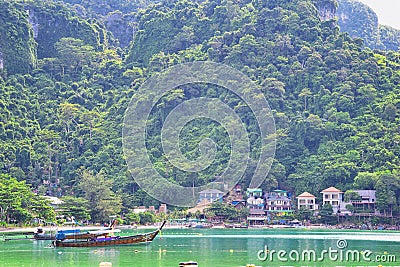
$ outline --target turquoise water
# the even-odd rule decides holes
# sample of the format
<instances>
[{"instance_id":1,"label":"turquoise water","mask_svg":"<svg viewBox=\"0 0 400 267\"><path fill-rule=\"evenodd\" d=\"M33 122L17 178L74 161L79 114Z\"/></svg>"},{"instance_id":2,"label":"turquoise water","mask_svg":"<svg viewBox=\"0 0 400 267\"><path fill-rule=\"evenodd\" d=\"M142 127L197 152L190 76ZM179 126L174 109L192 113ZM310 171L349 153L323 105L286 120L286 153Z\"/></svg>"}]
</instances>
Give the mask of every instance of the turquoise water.
<instances>
[{"instance_id":1,"label":"turquoise water","mask_svg":"<svg viewBox=\"0 0 400 267\"><path fill-rule=\"evenodd\" d=\"M181 261L197 261L200 267L237 267L252 263L258 266L376 266L400 266L400 233L380 231L348 231L326 230L284 229L166 229L150 245L139 245L97 248L48 248L49 241L41 241L25 240L0 242L0 266L47 266L51 267L62 266L98 266L102 262L111 262L113 267L117 266L152 267L178 267ZM127 235L139 232L135 230L126 230L121 233ZM312 257L315 251L315 259Z\"/></svg>"}]
</instances>

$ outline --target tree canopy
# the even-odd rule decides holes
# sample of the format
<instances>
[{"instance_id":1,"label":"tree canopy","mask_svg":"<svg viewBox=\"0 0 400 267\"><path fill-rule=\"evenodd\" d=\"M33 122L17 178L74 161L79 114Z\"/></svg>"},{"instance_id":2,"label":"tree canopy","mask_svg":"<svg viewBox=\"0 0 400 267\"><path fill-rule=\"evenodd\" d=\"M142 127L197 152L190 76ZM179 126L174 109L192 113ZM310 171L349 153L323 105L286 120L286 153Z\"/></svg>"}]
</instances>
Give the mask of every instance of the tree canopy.
<instances>
[{"instance_id":1,"label":"tree canopy","mask_svg":"<svg viewBox=\"0 0 400 267\"><path fill-rule=\"evenodd\" d=\"M399 119L400 97L400 52L391 45L391 50L371 50L367 39L352 38L352 33L342 32L336 19L328 15L337 11L336 1L286 0L262 1L253 0L237 1L171 1L163 3L150 3L146 1L111 1L105 8L95 5L96 1L69 0L64 2L4 1L0 4L0 171L5 188L14 186L31 199L38 199L31 192L61 197L72 195L77 199L66 199L68 211L75 210L80 218L101 221L120 211L128 214L134 206L160 204L139 188L129 173L123 153L121 132L124 114L132 96L146 79L168 67L181 63L206 60L225 64L241 71L260 86L272 110L276 127L277 149L271 170L261 188L267 190L279 187L297 194L307 191L317 196L323 188L334 186L344 191L350 189L376 189L379 210L398 213L400 195L399 184L400 148ZM218 123L205 119L192 120L181 130L182 154L192 160L200 156L199 145L204 138L212 138L216 146L216 156L209 168L196 173L180 170L168 161L162 149L160 133L162 124L176 105L193 98L206 97L218 99L235 111L244 123L249 137L252 158L240 183L248 187L260 151L261 137L254 115L238 96L219 86L197 84L178 88L161 97L150 115L147 130L146 147L155 169L169 181L185 186L202 185L216 179L228 164L231 148L226 130ZM4 191L0 204L4 221L18 218L23 221L36 216L51 218L45 211L47 206L38 202L34 210L21 197L13 198ZM394 31L386 29L392 41L396 43ZM131 37L119 40L125 31L133 33ZM124 21L125 29L116 28L118 20ZM79 211L75 209L79 204L86 208ZM376 23L371 15L367 22Z\"/></svg>"}]
</instances>

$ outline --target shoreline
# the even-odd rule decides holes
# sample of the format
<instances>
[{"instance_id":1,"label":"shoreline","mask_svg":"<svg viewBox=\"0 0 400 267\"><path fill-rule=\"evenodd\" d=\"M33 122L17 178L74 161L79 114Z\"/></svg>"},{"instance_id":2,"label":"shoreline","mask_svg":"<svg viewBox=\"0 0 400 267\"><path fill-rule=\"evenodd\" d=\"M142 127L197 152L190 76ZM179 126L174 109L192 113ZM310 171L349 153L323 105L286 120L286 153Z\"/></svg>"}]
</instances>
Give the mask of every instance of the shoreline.
<instances>
[{"instance_id":1,"label":"shoreline","mask_svg":"<svg viewBox=\"0 0 400 267\"><path fill-rule=\"evenodd\" d=\"M315 225L295 227L291 226L283 225L269 225L251 226L247 228L228 228L221 225L217 225L213 227L207 228L201 228L189 227L186 225L173 225L165 224L164 229L227 229L243 230L244 229L288 229L311 230L343 230L366 231L400 231L397 229L372 229L352 228L348 228L341 226ZM77 229L89 231L90 230L103 230L107 229L107 227L91 225L88 226L49 226L27 227L22 227L0 228L0 234L11 233L27 233L32 234L37 231L38 228L42 228L46 232L54 232L60 230ZM159 226L159 224L155 224L153 225L137 225L139 226L123 225L117 226L116 229L123 230L127 229L128 230L132 229L137 230L146 230L157 229Z\"/></svg>"}]
</instances>

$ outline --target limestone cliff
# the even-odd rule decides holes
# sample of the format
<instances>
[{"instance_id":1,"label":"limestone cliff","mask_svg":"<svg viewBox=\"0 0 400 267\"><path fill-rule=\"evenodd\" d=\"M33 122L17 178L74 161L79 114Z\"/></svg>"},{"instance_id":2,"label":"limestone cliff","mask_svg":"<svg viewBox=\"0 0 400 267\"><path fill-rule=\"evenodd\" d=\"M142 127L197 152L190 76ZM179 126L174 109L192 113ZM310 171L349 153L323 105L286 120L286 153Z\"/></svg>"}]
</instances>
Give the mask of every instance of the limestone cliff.
<instances>
[{"instance_id":1,"label":"limestone cliff","mask_svg":"<svg viewBox=\"0 0 400 267\"><path fill-rule=\"evenodd\" d=\"M362 38L366 46L373 49L390 50L398 50L400 43L400 31L391 27L380 25L379 23L377 14L368 6L356 0L338 0L338 7L337 11L338 23L342 32L348 32L351 37L355 37Z\"/></svg>"}]
</instances>

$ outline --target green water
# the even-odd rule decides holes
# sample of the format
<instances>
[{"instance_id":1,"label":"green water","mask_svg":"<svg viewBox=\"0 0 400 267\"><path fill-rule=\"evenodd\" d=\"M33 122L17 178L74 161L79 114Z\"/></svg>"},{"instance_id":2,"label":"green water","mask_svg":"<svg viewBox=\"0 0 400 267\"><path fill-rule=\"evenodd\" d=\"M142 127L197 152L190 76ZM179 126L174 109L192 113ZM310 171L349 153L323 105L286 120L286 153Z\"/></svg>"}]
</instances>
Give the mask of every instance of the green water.
<instances>
[{"instance_id":1,"label":"green water","mask_svg":"<svg viewBox=\"0 0 400 267\"><path fill-rule=\"evenodd\" d=\"M367 231L308 230L302 229L167 229L162 231L162 236L157 238L149 245L141 245L95 248L48 248L49 241L39 241L27 240L0 242L0 266L46 266L50 267L63 266L99 266L100 262L111 262L113 267L117 266L150 267L179 267L179 262L192 260L198 262L199 267L237 267L252 263L258 266L376 266L400 266L400 233L380 231L373 232ZM277 251L273 256L273 261L269 258L262 262L264 253L257 255L260 250L265 250L266 245L268 249L268 257L272 251L285 250L286 254L282 256L280 261L277 257ZM301 255L305 251L313 250L316 254L316 260L305 258L302 262ZM345 256L348 250L355 250L361 258L360 262ZM368 262L361 259L367 249L372 252L366 258L372 260ZM338 251L330 257L327 253L321 255L323 250ZM344 240L340 245L347 244L346 248L338 248L337 240ZM123 236L137 232L137 231L122 231ZM391 262L376 262L376 255L381 259ZM290 260L289 253L293 259L299 253L299 260ZM342 251L342 259L340 259L340 251ZM286 257L287 261L283 261Z\"/></svg>"}]
</instances>

